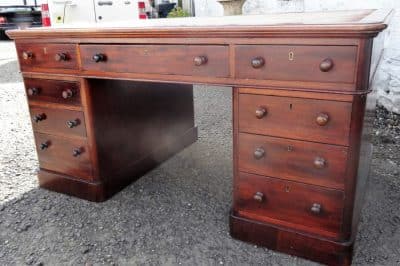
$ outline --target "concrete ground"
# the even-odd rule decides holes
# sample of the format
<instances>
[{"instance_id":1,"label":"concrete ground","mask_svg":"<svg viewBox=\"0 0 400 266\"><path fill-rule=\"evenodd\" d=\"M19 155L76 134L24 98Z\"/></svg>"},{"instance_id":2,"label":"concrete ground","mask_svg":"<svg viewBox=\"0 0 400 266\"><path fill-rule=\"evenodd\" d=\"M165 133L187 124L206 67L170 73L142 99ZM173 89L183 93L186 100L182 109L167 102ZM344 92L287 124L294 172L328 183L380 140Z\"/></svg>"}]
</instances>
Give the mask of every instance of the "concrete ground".
<instances>
[{"instance_id":1,"label":"concrete ground","mask_svg":"<svg viewBox=\"0 0 400 266\"><path fill-rule=\"evenodd\" d=\"M195 87L195 101L196 121L199 128L199 140L104 203L93 203L38 188L35 173L38 166L26 101L12 42L0 42L0 261L0 265L197 265L316 265L311 262L232 239L228 232L228 218L232 195L231 89L199 86ZM354 265L400 265L400 148L399 133L395 127L388 127L388 114L381 110L376 125L375 150L369 184L355 248Z\"/></svg>"}]
</instances>

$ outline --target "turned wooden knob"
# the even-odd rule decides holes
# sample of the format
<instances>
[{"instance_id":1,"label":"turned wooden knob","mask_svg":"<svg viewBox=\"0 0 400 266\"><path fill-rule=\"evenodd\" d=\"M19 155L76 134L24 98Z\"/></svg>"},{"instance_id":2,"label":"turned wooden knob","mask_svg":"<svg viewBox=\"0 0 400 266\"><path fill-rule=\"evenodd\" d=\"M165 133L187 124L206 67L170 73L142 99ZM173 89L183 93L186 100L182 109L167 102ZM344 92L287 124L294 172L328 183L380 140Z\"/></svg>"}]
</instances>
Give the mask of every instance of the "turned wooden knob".
<instances>
[{"instance_id":1,"label":"turned wooden knob","mask_svg":"<svg viewBox=\"0 0 400 266\"><path fill-rule=\"evenodd\" d=\"M62 97L65 99L71 98L73 97L75 93L74 91L70 89L65 89L67 90L63 90L62 93Z\"/></svg>"},{"instance_id":2,"label":"turned wooden knob","mask_svg":"<svg viewBox=\"0 0 400 266\"><path fill-rule=\"evenodd\" d=\"M40 144L40 149L43 150L47 149L49 146L49 142L45 142Z\"/></svg>"},{"instance_id":3,"label":"turned wooden knob","mask_svg":"<svg viewBox=\"0 0 400 266\"><path fill-rule=\"evenodd\" d=\"M254 152L254 158L258 160L262 158L263 156L264 158L265 153L264 149L260 148L257 148Z\"/></svg>"},{"instance_id":4,"label":"turned wooden knob","mask_svg":"<svg viewBox=\"0 0 400 266\"><path fill-rule=\"evenodd\" d=\"M331 58L327 58L323 60L320 64L320 70L323 72L327 72L331 70L333 68L334 64L333 60Z\"/></svg>"},{"instance_id":5,"label":"turned wooden knob","mask_svg":"<svg viewBox=\"0 0 400 266\"><path fill-rule=\"evenodd\" d=\"M263 65L264 67L265 61L262 57L255 57L257 58L253 58L251 61L251 64L253 68L261 68Z\"/></svg>"},{"instance_id":6,"label":"turned wooden knob","mask_svg":"<svg viewBox=\"0 0 400 266\"><path fill-rule=\"evenodd\" d=\"M320 157L316 157L314 160L314 166L319 169L321 169L325 167L326 165L326 160L324 158Z\"/></svg>"},{"instance_id":7,"label":"turned wooden knob","mask_svg":"<svg viewBox=\"0 0 400 266\"><path fill-rule=\"evenodd\" d=\"M63 53L57 53L55 56L55 60L59 62L62 61L67 61L68 57L67 58L67 54Z\"/></svg>"},{"instance_id":8,"label":"turned wooden knob","mask_svg":"<svg viewBox=\"0 0 400 266\"><path fill-rule=\"evenodd\" d=\"M73 120L70 120L66 122L66 123L69 128L73 128L79 125L80 123L81 122L77 119Z\"/></svg>"},{"instance_id":9,"label":"turned wooden knob","mask_svg":"<svg viewBox=\"0 0 400 266\"><path fill-rule=\"evenodd\" d=\"M33 57L33 53L29 51L23 51L22 56L24 60L32 59Z\"/></svg>"},{"instance_id":10,"label":"turned wooden knob","mask_svg":"<svg viewBox=\"0 0 400 266\"><path fill-rule=\"evenodd\" d=\"M34 116L33 117L33 121L37 123L41 121L46 119L46 116L43 112L42 114L38 114Z\"/></svg>"},{"instance_id":11,"label":"turned wooden knob","mask_svg":"<svg viewBox=\"0 0 400 266\"><path fill-rule=\"evenodd\" d=\"M267 113L267 112L266 108L262 107L260 107L256 109L255 114L258 119L260 119L264 117Z\"/></svg>"},{"instance_id":12,"label":"turned wooden knob","mask_svg":"<svg viewBox=\"0 0 400 266\"><path fill-rule=\"evenodd\" d=\"M74 148L72 154L74 157L78 157L79 156L83 153L83 149L81 148Z\"/></svg>"},{"instance_id":13,"label":"turned wooden knob","mask_svg":"<svg viewBox=\"0 0 400 266\"><path fill-rule=\"evenodd\" d=\"M31 96L38 95L39 93L39 89L37 88L28 88L28 89L27 91L29 96Z\"/></svg>"},{"instance_id":14,"label":"turned wooden knob","mask_svg":"<svg viewBox=\"0 0 400 266\"><path fill-rule=\"evenodd\" d=\"M328 123L329 119L329 115L325 113L320 113L317 115L316 122L317 124L321 126L325 126Z\"/></svg>"},{"instance_id":15,"label":"turned wooden knob","mask_svg":"<svg viewBox=\"0 0 400 266\"><path fill-rule=\"evenodd\" d=\"M94 55L93 54L92 60L96 62L96 63L98 62L105 61L106 57L104 54L98 53Z\"/></svg>"},{"instance_id":16,"label":"turned wooden knob","mask_svg":"<svg viewBox=\"0 0 400 266\"><path fill-rule=\"evenodd\" d=\"M264 194L261 192L256 192L253 197L253 199L259 202L262 202L264 199Z\"/></svg>"},{"instance_id":17,"label":"turned wooden knob","mask_svg":"<svg viewBox=\"0 0 400 266\"><path fill-rule=\"evenodd\" d=\"M200 66L206 64L208 60L206 56L196 56L194 59L194 63L196 66Z\"/></svg>"},{"instance_id":18,"label":"turned wooden knob","mask_svg":"<svg viewBox=\"0 0 400 266\"><path fill-rule=\"evenodd\" d=\"M322 210L321 204L315 203L314 202L311 208L311 212L315 214L317 214L321 213L321 208Z\"/></svg>"}]
</instances>

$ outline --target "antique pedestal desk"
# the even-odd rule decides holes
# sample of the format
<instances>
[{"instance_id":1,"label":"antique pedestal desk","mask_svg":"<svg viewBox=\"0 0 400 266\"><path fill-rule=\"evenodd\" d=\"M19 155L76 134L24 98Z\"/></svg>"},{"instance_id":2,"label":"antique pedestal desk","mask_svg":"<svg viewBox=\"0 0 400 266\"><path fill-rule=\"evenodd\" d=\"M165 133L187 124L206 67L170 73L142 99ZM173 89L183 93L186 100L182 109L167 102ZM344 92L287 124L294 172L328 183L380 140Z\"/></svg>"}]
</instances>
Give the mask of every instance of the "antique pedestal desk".
<instances>
[{"instance_id":1,"label":"antique pedestal desk","mask_svg":"<svg viewBox=\"0 0 400 266\"><path fill-rule=\"evenodd\" d=\"M371 146L368 141L375 102L369 86L381 54L384 35L379 33L386 28L391 10L357 10L347 11L210 18L189 18L140 21L134 26L110 27L104 24L77 28L58 27L7 31L15 41L20 65L24 80L40 166L38 176L41 187L93 201L103 201L158 164L197 139L197 129L194 123L192 83L233 86L233 206L230 219L230 230L233 237L287 253L332 265L347 265L351 263L352 251L371 153Z\"/></svg>"}]
</instances>

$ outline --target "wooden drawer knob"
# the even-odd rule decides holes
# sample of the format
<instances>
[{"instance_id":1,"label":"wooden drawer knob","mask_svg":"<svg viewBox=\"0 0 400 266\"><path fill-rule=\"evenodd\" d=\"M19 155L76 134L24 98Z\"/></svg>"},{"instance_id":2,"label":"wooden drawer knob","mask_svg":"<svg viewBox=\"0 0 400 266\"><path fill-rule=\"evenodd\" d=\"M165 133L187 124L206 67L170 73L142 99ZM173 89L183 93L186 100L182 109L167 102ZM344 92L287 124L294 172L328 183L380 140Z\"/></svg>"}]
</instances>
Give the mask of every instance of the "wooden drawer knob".
<instances>
[{"instance_id":1,"label":"wooden drawer knob","mask_svg":"<svg viewBox=\"0 0 400 266\"><path fill-rule=\"evenodd\" d=\"M253 68L260 68L265 65L265 60L261 57L255 57L257 58L253 58L251 61L251 64Z\"/></svg>"},{"instance_id":2,"label":"wooden drawer knob","mask_svg":"<svg viewBox=\"0 0 400 266\"><path fill-rule=\"evenodd\" d=\"M321 208L322 210L321 204L315 203L314 202L311 208L311 212L315 214L320 214L321 212Z\"/></svg>"},{"instance_id":3,"label":"wooden drawer knob","mask_svg":"<svg viewBox=\"0 0 400 266\"><path fill-rule=\"evenodd\" d=\"M254 200L259 202L263 202L264 198L264 194L261 192L256 192L253 197Z\"/></svg>"},{"instance_id":4,"label":"wooden drawer knob","mask_svg":"<svg viewBox=\"0 0 400 266\"><path fill-rule=\"evenodd\" d=\"M194 59L194 63L196 66L200 66L206 64L208 60L206 56L196 56Z\"/></svg>"},{"instance_id":5,"label":"wooden drawer knob","mask_svg":"<svg viewBox=\"0 0 400 266\"><path fill-rule=\"evenodd\" d=\"M316 122L317 124L321 126L325 126L328 123L329 119L329 115L325 113L320 113L317 115Z\"/></svg>"},{"instance_id":6,"label":"wooden drawer knob","mask_svg":"<svg viewBox=\"0 0 400 266\"><path fill-rule=\"evenodd\" d=\"M40 144L40 149L43 150L47 149L49 146L49 142L47 141Z\"/></svg>"},{"instance_id":7,"label":"wooden drawer knob","mask_svg":"<svg viewBox=\"0 0 400 266\"><path fill-rule=\"evenodd\" d=\"M78 157L79 156L83 153L83 149L81 148L74 148L72 154L74 157Z\"/></svg>"},{"instance_id":8,"label":"wooden drawer knob","mask_svg":"<svg viewBox=\"0 0 400 266\"><path fill-rule=\"evenodd\" d=\"M254 158L258 160L264 157L265 153L264 149L260 148L257 148L254 152Z\"/></svg>"},{"instance_id":9,"label":"wooden drawer knob","mask_svg":"<svg viewBox=\"0 0 400 266\"><path fill-rule=\"evenodd\" d=\"M70 89L65 89L67 90L62 91L62 96L64 99L68 99L73 97L75 94L75 92L74 91Z\"/></svg>"},{"instance_id":10,"label":"wooden drawer knob","mask_svg":"<svg viewBox=\"0 0 400 266\"><path fill-rule=\"evenodd\" d=\"M34 116L33 117L33 121L37 123L46 119L46 116L43 112L42 114L38 114Z\"/></svg>"},{"instance_id":11,"label":"wooden drawer knob","mask_svg":"<svg viewBox=\"0 0 400 266\"><path fill-rule=\"evenodd\" d=\"M98 53L94 55L93 54L92 60L96 62L96 63L104 61L106 61L106 56L104 54Z\"/></svg>"},{"instance_id":12,"label":"wooden drawer knob","mask_svg":"<svg viewBox=\"0 0 400 266\"><path fill-rule=\"evenodd\" d=\"M24 60L32 59L33 57L33 53L29 51L24 51L23 50L22 57Z\"/></svg>"},{"instance_id":13,"label":"wooden drawer knob","mask_svg":"<svg viewBox=\"0 0 400 266\"><path fill-rule=\"evenodd\" d=\"M267 112L266 108L262 107L260 107L256 109L255 114L258 119L260 119L264 117L267 113Z\"/></svg>"},{"instance_id":14,"label":"wooden drawer knob","mask_svg":"<svg viewBox=\"0 0 400 266\"><path fill-rule=\"evenodd\" d=\"M316 157L314 160L314 166L319 169L321 169L325 167L326 165L326 160L324 158L320 157Z\"/></svg>"},{"instance_id":15,"label":"wooden drawer knob","mask_svg":"<svg viewBox=\"0 0 400 266\"><path fill-rule=\"evenodd\" d=\"M68 58L67 54L63 53L57 53L55 56L55 60L59 62L63 61L67 61L68 59Z\"/></svg>"},{"instance_id":16,"label":"wooden drawer knob","mask_svg":"<svg viewBox=\"0 0 400 266\"><path fill-rule=\"evenodd\" d=\"M331 70L333 68L334 64L333 60L331 58L327 58L323 60L320 64L320 70L323 72L327 72Z\"/></svg>"},{"instance_id":17,"label":"wooden drawer knob","mask_svg":"<svg viewBox=\"0 0 400 266\"><path fill-rule=\"evenodd\" d=\"M80 123L79 119L74 119L76 120L70 120L66 122L66 123L69 128L73 128L79 125Z\"/></svg>"},{"instance_id":18,"label":"wooden drawer knob","mask_svg":"<svg viewBox=\"0 0 400 266\"><path fill-rule=\"evenodd\" d=\"M28 88L28 89L27 91L29 96L34 96L39 94L39 89L37 88Z\"/></svg>"}]
</instances>

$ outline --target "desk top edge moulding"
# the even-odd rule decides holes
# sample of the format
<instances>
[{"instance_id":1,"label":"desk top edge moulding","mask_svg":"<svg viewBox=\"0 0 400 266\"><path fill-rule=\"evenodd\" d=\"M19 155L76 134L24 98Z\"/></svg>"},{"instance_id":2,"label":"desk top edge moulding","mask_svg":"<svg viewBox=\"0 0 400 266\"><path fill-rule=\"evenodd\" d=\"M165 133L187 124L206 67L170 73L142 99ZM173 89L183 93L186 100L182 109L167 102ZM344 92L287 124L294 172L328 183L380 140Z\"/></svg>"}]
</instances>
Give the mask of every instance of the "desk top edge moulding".
<instances>
[{"instance_id":1,"label":"desk top edge moulding","mask_svg":"<svg viewBox=\"0 0 400 266\"><path fill-rule=\"evenodd\" d=\"M375 108L375 92L369 87L380 59L392 10L353 10L339 11L202 18L187 18L138 21L134 27L126 24L74 25L6 31L15 42L20 68L23 76L39 163L38 179L40 187L95 202L104 201L161 163L197 140L197 128L194 121L193 84L232 86L233 154L233 202L230 217L230 234L235 238L279 251L330 265L350 265L372 155L371 132Z\"/></svg>"},{"instance_id":2,"label":"desk top edge moulding","mask_svg":"<svg viewBox=\"0 0 400 266\"><path fill-rule=\"evenodd\" d=\"M180 37L184 38L197 37L213 38L218 37L244 37L248 36L261 37L272 37L267 34L274 34L281 36L293 34L297 36L322 34L321 35L344 37L350 34L354 37L356 33L366 36L374 36L387 27L387 22L394 10L388 9L368 10L360 10L317 12L287 13L282 13L262 15L250 15L215 17L197 17L149 20L139 20L135 26L124 23L117 24L113 23L91 24L64 25L40 28L32 28L21 30L11 30L7 32L8 36L13 39L24 38L58 37L69 38L88 38L93 37L100 38L131 37Z\"/></svg>"}]
</instances>

